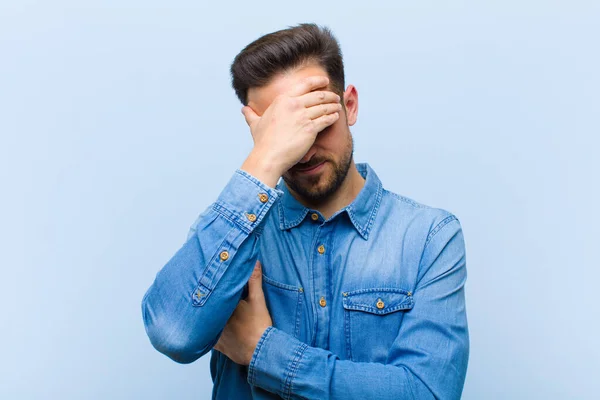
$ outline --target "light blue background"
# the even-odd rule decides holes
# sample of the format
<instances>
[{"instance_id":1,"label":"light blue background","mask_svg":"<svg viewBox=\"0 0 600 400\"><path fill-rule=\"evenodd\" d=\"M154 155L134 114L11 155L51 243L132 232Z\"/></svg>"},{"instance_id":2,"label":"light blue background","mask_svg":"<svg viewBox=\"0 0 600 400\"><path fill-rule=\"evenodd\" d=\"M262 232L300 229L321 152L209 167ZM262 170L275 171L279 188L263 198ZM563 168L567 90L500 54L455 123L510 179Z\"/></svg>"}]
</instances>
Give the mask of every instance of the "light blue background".
<instances>
[{"instance_id":1,"label":"light blue background","mask_svg":"<svg viewBox=\"0 0 600 400\"><path fill-rule=\"evenodd\" d=\"M210 399L211 384L207 357L191 365L179 365L153 350L144 332L139 302L156 273L183 243L194 218L212 202L253 145L229 82L228 67L236 53L257 36L301 22L312 21L332 27L345 53L347 83L357 85L360 102L359 123L353 128L357 161L369 161L388 189L455 213L463 223L467 244L469 274L467 296L472 348L464 399L596 399L600 390L600 335L598 242L600 238L598 145L600 100L600 3L596 1L454 1L341 2L305 1L301 2L101 1L0 1L0 176L1 180L0 399Z\"/></svg>"}]
</instances>

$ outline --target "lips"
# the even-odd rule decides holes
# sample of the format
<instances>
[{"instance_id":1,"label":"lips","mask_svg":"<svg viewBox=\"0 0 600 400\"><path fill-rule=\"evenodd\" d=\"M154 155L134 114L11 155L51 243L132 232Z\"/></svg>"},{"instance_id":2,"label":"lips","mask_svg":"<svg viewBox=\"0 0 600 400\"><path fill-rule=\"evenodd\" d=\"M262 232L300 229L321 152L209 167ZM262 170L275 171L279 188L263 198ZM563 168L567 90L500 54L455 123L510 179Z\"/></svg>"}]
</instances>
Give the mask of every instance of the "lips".
<instances>
[{"instance_id":1,"label":"lips","mask_svg":"<svg viewBox=\"0 0 600 400\"><path fill-rule=\"evenodd\" d=\"M317 164L313 164L312 166L303 168L296 168L295 170L298 172L309 172L315 169L324 163L326 161L322 161Z\"/></svg>"}]
</instances>

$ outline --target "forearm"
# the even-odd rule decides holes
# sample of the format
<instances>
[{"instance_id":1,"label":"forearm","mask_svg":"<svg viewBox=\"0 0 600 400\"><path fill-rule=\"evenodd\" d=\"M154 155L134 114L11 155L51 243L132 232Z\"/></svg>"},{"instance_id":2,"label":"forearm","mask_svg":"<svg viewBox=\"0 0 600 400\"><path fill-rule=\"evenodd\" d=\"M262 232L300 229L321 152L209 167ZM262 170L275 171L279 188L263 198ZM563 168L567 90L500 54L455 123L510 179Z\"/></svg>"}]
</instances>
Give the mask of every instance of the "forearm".
<instances>
[{"instance_id":1,"label":"forearm","mask_svg":"<svg viewBox=\"0 0 600 400\"><path fill-rule=\"evenodd\" d=\"M257 259L255 249L256 237L251 234L235 251L235 256L217 284L209 294L200 277L206 269L207 255L202 253L199 241L196 237L192 237L163 268L157 275L154 282L147 292L142 303L143 317L147 333L154 347L177 362L186 363L194 361L209 351L216 341L220 332L239 301L244 285L251 273L253 260ZM231 246L230 253L235 249ZM200 300L205 302L199 305Z\"/></svg>"},{"instance_id":2,"label":"forearm","mask_svg":"<svg viewBox=\"0 0 600 400\"><path fill-rule=\"evenodd\" d=\"M408 367L400 363L394 365L388 364L355 362L347 360L341 360L330 351L309 346L274 328L269 328L259 343L249 369L248 382L279 395L286 399L322 399L326 398L337 399L378 399L382 400L393 399L434 399L433 394Z\"/></svg>"},{"instance_id":3,"label":"forearm","mask_svg":"<svg viewBox=\"0 0 600 400\"><path fill-rule=\"evenodd\" d=\"M215 203L200 216L190 231L188 239L182 247L157 274L154 282L145 294L142 303L142 312L147 334L156 349L178 362L187 363L194 361L210 350L241 297L241 293L253 269L257 256L257 246L263 221L274 202L279 195L278 191L265 185L250 175L238 170Z\"/></svg>"}]
</instances>

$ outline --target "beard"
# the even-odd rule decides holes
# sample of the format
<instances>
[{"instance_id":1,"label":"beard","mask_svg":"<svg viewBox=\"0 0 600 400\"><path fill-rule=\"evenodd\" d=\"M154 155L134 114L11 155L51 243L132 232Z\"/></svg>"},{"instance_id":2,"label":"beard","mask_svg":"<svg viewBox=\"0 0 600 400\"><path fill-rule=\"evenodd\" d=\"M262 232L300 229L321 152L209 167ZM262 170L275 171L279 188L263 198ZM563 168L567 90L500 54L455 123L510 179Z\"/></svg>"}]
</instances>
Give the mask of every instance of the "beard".
<instances>
[{"instance_id":1,"label":"beard","mask_svg":"<svg viewBox=\"0 0 600 400\"><path fill-rule=\"evenodd\" d=\"M352 163L354 149L352 136L349 134L349 140L338 163L330 159L314 156L309 165L302 165L303 168L309 168L323 162L327 163L322 168L326 168L328 162L332 167L332 171L328 173L329 169L325 169L323 173L319 173L313 176L308 175L304 176L293 169L288 170L282 177L286 184L295 192L305 200L312 204L319 204L326 200L338 190L344 181Z\"/></svg>"}]
</instances>

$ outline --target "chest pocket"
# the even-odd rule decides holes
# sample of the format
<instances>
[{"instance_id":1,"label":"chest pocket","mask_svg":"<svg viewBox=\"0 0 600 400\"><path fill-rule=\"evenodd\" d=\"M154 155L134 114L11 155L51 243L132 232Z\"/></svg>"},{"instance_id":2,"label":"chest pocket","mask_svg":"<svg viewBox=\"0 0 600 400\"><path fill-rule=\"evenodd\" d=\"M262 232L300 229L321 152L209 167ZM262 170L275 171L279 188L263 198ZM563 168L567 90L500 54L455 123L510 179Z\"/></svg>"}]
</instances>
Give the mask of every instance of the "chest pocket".
<instances>
[{"instance_id":1,"label":"chest pocket","mask_svg":"<svg viewBox=\"0 0 600 400\"><path fill-rule=\"evenodd\" d=\"M273 322L273 326L297 338L299 338L303 296L304 294L302 288L278 282L266 276L263 271L262 282L263 280L263 289L267 306Z\"/></svg>"},{"instance_id":2,"label":"chest pocket","mask_svg":"<svg viewBox=\"0 0 600 400\"><path fill-rule=\"evenodd\" d=\"M352 360L359 362L378 362L385 363L391 347L398 335L400 326L405 313L412 309L414 304L411 292L396 288L372 288L343 292L343 300L347 357Z\"/></svg>"}]
</instances>

